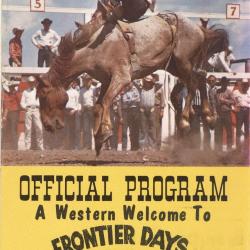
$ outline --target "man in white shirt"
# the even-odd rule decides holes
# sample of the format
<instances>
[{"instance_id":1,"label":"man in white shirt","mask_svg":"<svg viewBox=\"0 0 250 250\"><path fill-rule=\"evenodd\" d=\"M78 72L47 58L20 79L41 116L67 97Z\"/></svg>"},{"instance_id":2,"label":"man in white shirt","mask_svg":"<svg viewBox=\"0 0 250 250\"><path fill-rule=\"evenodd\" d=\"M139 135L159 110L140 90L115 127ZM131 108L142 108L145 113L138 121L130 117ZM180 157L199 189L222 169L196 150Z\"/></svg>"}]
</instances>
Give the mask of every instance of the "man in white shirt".
<instances>
[{"instance_id":1,"label":"man in white shirt","mask_svg":"<svg viewBox=\"0 0 250 250\"><path fill-rule=\"evenodd\" d=\"M80 92L79 101L81 105L82 113L83 136L83 148L90 150L92 149L92 132L94 124L94 105L97 99L98 93L98 88L92 85L93 81L91 77L87 75L83 78L83 88L81 88Z\"/></svg>"},{"instance_id":2,"label":"man in white shirt","mask_svg":"<svg viewBox=\"0 0 250 250\"><path fill-rule=\"evenodd\" d=\"M239 84L239 89L238 89L233 92L236 104L236 140L237 148L240 149L241 147L240 136L241 138L241 129L244 124L244 132L245 144L247 145L246 149L247 149L249 153L249 125L250 105L250 97L249 84L248 79L243 79L238 82Z\"/></svg>"},{"instance_id":3,"label":"man in white shirt","mask_svg":"<svg viewBox=\"0 0 250 250\"><path fill-rule=\"evenodd\" d=\"M77 142L77 138L79 138L79 134L75 134L77 133L77 113L81 108L81 106L79 102L79 92L76 88L78 84L77 79L70 84L70 85L68 90L66 91L69 99L66 105L65 120L65 133L67 145L66 143L66 149L74 149L79 147L78 143Z\"/></svg>"},{"instance_id":4,"label":"man in white shirt","mask_svg":"<svg viewBox=\"0 0 250 250\"><path fill-rule=\"evenodd\" d=\"M234 59L235 61L235 58L233 54L233 49L230 45L226 50L215 54L210 58L209 58L208 62L213 69L214 72L232 72L231 67L230 69L231 63Z\"/></svg>"},{"instance_id":5,"label":"man in white shirt","mask_svg":"<svg viewBox=\"0 0 250 250\"><path fill-rule=\"evenodd\" d=\"M36 79L32 76L28 77L28 79L30 86L30 88L29 88L23 92L20 104L23 109L26 110L25 117L25 142L26 150L30 150L31 148L31 143L32 125L34 125L35 129L36 139L36 143L37 147L41 150L43 150L43 137L42 124L40 116L39 106L40 106L39 100L36 96Z\"/></svg>"},{"instance_id":6,"label":"man in white shirt","mask_svg":"<svg viewBox=\"0 0 250 250\"><path fill-rule=\"evenodd\" d=\"M46 18L41 22L43 25L43 29L37 31L32 37L32 43L39 49L38 54L38 67L43 67L45 61L46 67L50 67L53 57L57 50L57 48L60 42L60 37L54 30L50 29L51 23L52 25L52 20Z\"/></svg>"}]
</instances>

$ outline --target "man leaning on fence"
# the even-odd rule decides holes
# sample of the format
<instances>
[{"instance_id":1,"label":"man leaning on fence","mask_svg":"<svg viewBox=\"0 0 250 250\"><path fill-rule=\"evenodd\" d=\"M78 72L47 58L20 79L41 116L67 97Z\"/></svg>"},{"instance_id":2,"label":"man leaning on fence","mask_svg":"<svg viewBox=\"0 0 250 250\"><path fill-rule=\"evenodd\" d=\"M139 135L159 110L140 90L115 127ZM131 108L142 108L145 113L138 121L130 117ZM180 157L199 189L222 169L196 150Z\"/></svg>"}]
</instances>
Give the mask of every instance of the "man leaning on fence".
<instances>
[{"instance_id":1,"label":"man leaning on fence","mask_svg":"<svg viewBox=\"0 0 250 250\"><path fill-rule=\"evenodd\" d=\"M20 29L15 27L12 31L14 35L14 36L9 42L9 62L10 66L15 67L21 67L22 65L22 44L21 37L24 31L24 29Z\"/></svg>"}]
</instances>

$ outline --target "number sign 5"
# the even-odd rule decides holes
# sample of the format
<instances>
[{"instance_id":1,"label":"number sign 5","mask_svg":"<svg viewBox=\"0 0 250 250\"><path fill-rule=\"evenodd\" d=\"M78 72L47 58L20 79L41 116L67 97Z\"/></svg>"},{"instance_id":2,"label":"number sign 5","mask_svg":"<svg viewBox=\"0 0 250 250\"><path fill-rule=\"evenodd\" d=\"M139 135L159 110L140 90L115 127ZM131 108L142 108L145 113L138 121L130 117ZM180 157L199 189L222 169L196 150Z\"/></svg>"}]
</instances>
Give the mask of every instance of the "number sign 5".
<instances>
[{"instance_id":1,"label":"number sign 5","mask_svg":"<svg viewBox=\"0 0 250 250\"><path fill-rule=\"evenodd\" d=\"M44 12L45 10L45 0L30 0L30 11L35 12Z\"/></svg>"}]
</instances>

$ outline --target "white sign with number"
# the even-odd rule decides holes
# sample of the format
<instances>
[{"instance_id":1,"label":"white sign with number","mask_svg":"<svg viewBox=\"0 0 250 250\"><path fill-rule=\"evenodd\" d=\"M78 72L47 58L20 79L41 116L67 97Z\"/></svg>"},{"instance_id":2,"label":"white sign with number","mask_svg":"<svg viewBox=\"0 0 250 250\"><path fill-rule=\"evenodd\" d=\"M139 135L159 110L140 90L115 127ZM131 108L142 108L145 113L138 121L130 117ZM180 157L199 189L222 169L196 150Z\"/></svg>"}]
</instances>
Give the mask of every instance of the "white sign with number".
<instances>
[{"instance_id":1,"label":"white sign with number","mask_svg":"<svg viewBox=\"0 0 250 250\"><path fill-rule=\"evenodd\" d=\"M45 0L30 0L30 10L34 12L44 12L45 10Z\"/></svg>"},{"instance_id":2,"label":"white sign with number","mask_svg":"<svg viewBox=\"0 0 250 250\"><path fill-rule=\"evenodd\" d=\"M227 19L240 19L240 4L227 4Z\"/></svg>"}]
</instances>

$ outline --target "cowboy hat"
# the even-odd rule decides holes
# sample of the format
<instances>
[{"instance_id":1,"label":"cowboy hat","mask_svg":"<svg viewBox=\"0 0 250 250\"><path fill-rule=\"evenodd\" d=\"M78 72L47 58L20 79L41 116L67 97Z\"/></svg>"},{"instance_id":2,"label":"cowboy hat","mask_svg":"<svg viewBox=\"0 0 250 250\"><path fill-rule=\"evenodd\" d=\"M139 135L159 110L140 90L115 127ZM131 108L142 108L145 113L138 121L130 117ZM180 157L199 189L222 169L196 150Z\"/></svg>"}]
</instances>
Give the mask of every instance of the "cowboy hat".
<instances>
[{"instance_id":1,"label":"cowboy hat","mask_svg":"<svg viewBox=\"0 0 250 250\"><path fill-rule=\"evenodd\" d=\"M149 75L145 77L144 76L143 80L148 82L152 82L156 79L152 76L154 75Z\"/></svg>"},{"instance_id":2,"label":"cowboy hat","mask_svg":"<svg viewBox=\"0 0 250 250\"><path fill-rule=\"evenodd\" d=\"M36 78L34 76L30 76L27 78L27 82L28 82L32 83L36 81Z\"/></svg>"},{"instance_id":3,"label":"cowboy hat","mask_svg":"<svg viewBox=\"0 0 250 250\"><path fill-rule=\"evenodd\" d=\"M50 24L53 22L53 21L48 18L44 18L41 22L43 24L47 23Z\"/></svg>"},{"instance_id":4,"label":"cowboy hat","mask_svg":"<svg viewBox=\"0 0 250 250\"><path fill-rule=\"evenodd\" d=\"M15 35L19 33L21 33L21 35L24 31L24 29L22 29L14 27L12 30L13 34Z\"/></svg>"}]
</instances>

